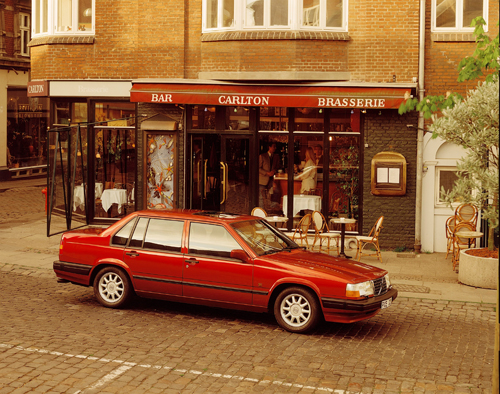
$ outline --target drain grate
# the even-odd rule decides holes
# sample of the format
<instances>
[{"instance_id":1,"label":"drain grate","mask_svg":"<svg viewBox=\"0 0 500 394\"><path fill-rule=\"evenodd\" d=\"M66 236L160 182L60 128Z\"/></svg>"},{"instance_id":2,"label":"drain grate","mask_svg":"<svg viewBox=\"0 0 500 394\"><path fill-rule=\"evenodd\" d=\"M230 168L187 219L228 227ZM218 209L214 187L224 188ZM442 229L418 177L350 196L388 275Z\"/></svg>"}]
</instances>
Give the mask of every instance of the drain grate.
<instances>
[{"instance_id":1,"label":"drain grate","mask_svg":"<svg viewBox=\"0 0 500 394\"><path fill-rule=\"evenodd\" d=\"M420 286L403 284L394 284L393 282L393 286L400 292L424 293L430 293L430 288L424 286Z\"/></svg>"}]
</instances>

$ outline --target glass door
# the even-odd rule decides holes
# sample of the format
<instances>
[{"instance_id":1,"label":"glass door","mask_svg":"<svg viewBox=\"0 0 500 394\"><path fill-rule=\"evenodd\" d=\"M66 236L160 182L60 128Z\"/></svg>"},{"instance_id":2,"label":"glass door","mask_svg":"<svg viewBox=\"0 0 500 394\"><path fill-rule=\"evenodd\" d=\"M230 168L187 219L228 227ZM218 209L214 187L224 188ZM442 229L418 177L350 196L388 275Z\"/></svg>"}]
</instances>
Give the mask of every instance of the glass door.
<instances>
[{"instance_id":1,"label":"glass door","mask_svg":"<svg viewBox=\"0 0 500 394\"><path fill-rule=\"evenodd\" d=\"M213 210L234 213L250 213L250 167L249 162L250 136L210 134L211 135L191 135L191 142L190 171L191 177L190 200L189 206L194 209Z\"/></svg>"}]
</instances>

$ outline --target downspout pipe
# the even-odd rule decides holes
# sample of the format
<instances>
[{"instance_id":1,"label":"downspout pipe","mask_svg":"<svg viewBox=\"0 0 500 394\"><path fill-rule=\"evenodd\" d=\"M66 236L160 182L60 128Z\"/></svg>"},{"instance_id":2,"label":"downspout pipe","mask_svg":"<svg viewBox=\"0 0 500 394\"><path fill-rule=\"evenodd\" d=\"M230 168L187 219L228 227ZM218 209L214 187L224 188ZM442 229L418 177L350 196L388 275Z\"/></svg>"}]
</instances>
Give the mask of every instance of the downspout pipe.
<instances>
[{"instance_id":1,"label":"downspout pipe","mask_svg":"<svg viewBox=\"0 0 500 394\"><path fill-rule=\"evenodd\" d=\"M418 118L417 137L417 153L416 176L416 198L415 221L415 242L414 249L415 253L421 253L422 215L422 191L423 147L424 125L424 117L422 112L419 112ZM420 12L419 35L419 51L418 74L418 89L419 101L423 101L425 94L424 78L425 64L425 22L426 12L425 8L426 0L420 0Z\"/></svg>"}]
</instances>

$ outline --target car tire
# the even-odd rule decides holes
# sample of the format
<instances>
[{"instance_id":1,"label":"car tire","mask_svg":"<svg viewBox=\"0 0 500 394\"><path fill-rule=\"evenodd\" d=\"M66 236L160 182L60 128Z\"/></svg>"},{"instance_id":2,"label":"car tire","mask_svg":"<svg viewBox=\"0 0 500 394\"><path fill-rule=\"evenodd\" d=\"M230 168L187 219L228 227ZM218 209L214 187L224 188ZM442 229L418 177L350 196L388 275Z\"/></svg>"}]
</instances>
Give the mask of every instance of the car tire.
<instances>
[{"instance_id":1,"label":"car tire","mask_svg":"<svg viewBox=\"0 0 500 394\"><path fill-rule=\"evenodd\" d=\"M122 269L115 267L104 267L97 275L94 282L94 293L97 299L103 306L111 308L120 308L126 305L130 298L132 293L132 287L127 274Z\"/></svg>"},{"instance_id":2,"label":"car tire","mask_svg":"<svg viewBox=\"0 0 500 394\"><path fill-rule=\"evenodd\" d=\"M315 328L319 321L321 316L321 310L317 299L313 292L307 289L299 287L289 287L281 292L276 299L274 306L274 313L276 321L281 327L290 332L297 333L304 333L310 331Z\"/></svg>"}]
</instances>

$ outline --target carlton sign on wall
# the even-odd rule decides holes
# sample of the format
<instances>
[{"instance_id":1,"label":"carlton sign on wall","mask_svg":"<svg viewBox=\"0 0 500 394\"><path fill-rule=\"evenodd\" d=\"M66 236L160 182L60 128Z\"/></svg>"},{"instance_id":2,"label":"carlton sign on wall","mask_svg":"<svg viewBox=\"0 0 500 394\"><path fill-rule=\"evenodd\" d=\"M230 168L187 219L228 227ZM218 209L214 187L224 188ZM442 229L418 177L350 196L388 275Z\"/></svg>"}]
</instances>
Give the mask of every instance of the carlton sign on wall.
<instances>
[{"instance_id":1,"label":"carlton sign on wall","mask_svg":"<svg viewBox=\"0 0 500 394\"><path fill-rule=\"evenodd\" d=\"M223 84L165 83L133 83L131 94L131 102L144 102L151 103L244 106L297 107L358 108L397 109L404 100L409 97L411 88L394 88L335 87L307 85L261 85Z\"/></svg>"}]
</instances>

